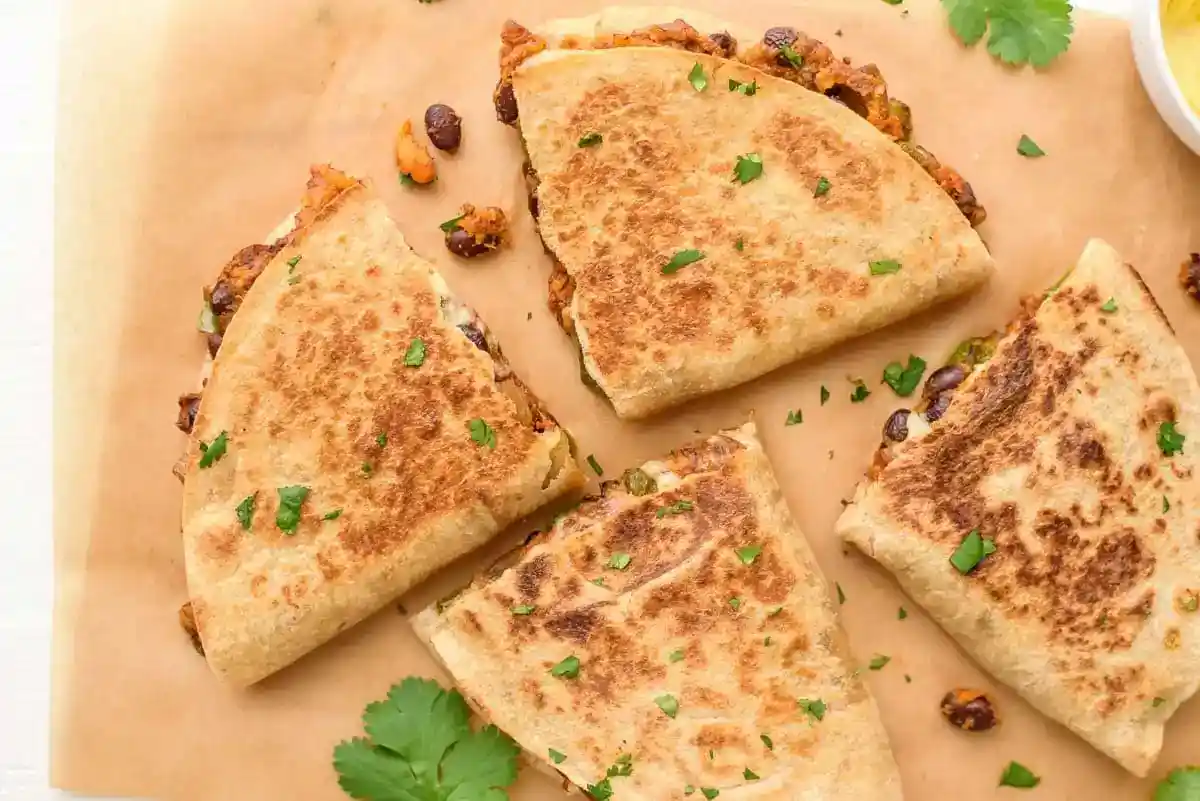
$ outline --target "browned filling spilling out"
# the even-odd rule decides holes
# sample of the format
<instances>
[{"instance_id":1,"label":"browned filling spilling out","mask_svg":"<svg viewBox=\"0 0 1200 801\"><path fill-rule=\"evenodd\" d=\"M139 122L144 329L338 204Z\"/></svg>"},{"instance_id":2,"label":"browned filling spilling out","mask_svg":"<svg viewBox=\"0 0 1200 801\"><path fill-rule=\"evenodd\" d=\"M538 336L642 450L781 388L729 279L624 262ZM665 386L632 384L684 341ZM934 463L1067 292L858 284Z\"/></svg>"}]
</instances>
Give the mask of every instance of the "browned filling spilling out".
<instances>
[{"instance_id":1,"label":"browned filling spilling out","mask_svg":"<svg viewBox=\"0 0 1200 801\"><path fill-rule=\"evenodd\" d=\"M911 141L913 130L912 112L906 104L889 96L885 80L877 66L871 63L855 69L848 58L838 59L827 45L789 27L768 28L761 41L739 52L738 42L726 31L703 34L680 18L670 23L649 26L627 33L604 34L590 39L568 35L557 44L560 49L604 49L628 46L664 46L734 60L823 94L851 109L893 140L935 180L973 227L983 223L987 215L970 186L956 170L940 162L932 153ZM519 125L519 114L511 82L512 74L521 63L547 48L547 40L510 19L501 30L500 78L493 96L498 119L508 125ZM560 327L578 341L570 308L576 283L552 251L545 248L553 263L548 282L548 307ZM540 211L538 196L538 176L527 156L523 169L531 213L536 227ZM583 363L581 351L580 371L585 384L596 385Z\"/></svg>"}]
</instances>

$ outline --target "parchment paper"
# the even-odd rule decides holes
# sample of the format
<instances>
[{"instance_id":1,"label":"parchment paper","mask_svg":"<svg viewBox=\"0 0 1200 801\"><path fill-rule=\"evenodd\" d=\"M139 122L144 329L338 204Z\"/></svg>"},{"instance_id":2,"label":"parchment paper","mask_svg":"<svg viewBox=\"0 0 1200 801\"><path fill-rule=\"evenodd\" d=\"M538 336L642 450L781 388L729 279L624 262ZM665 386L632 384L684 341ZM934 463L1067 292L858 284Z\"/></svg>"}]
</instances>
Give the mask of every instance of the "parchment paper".
<instances>
[{"instance_id":1,"label":"parchment paper","mask_svg":"<svg viewBox=\"0 0 1200 801\"><path fill-rule=\"evenodd\" d=\"M180 488L170 469L184 442L172 425L176 395L193 387L205 346L194 328L201 290L228 256L272 228L296 203L310 162L324 160L373 180L414 247L432 260L493 328L516 369L611 476L700 432L738 423L753 409L789 501L827 573L845 589L844 622L859 658L890 653L893 662L870 676L911 801L979 801L1014 792L994 789L1004 764L1016 758L1044 777L1027 799L1144 799L1168 767L1200 760L1200 701L1191 702L1170 725L1163 757L1150 780L1137 781L983 675L885 576L835 542L831 524L865 467L885 416L902 403L878 381L883 365L912 352L938 364L962 337L1000 327L1015 313L1018 297L1053 283L1092 235L1104 235L1141 269L1195 362L1200 358L1200 311L1173 281L1185 252L1200 249L1200 165L1159 122L1138 84L1123 22L1084 16L1070 53L1044 74L1004 69L981 52L960 49L933 0L891 6L871 0L789 8L759 0L728 5L693 0L754 35L773 24L794 24L859 61L875 61L915 114L918 140L965 174L991 213L983 231L1001 268L987 289L965 300L644 424L623 424L579 382L572 347L544 307L548 264L524 210L518 135L495 121L491 105L499 25L508 15L523 21L595 11L595 1L369 0L127 0L121 4L77 2L67 18L59 179L56 448L58 585L53 783L69 790L195 801L340 798L329 757L334 743L359 732L361 708L407 674L441 675L397 611L390 608L250 692L219 687L176 624L176 608L186 598L178 532ZM400 186L390 158L394 132L406 116L417 122L430 102L449 102L464 118L464 144L457 156L438 155L440 180L429 190ZM515 247L490 261L458 262L445 251L437 225L465 201L504 206L515 219ZM996 732L971 737L952 729L938 715L938 700L948 688L966 685L992 690L1005 721ZM531 520L403 599L411 610L449 590L535 525ZM519 801L561 798L559 787L526 769L512 796ZM1050 155L1029 161L1014 152L1020 134L1029 133ZM865 404L850 405L848 376L865 378L874 393ZM803 409L803 425L783 427L788 409ZM826 407L817 402L822 383L833 393Z\"/></svg>"}]
</instances>

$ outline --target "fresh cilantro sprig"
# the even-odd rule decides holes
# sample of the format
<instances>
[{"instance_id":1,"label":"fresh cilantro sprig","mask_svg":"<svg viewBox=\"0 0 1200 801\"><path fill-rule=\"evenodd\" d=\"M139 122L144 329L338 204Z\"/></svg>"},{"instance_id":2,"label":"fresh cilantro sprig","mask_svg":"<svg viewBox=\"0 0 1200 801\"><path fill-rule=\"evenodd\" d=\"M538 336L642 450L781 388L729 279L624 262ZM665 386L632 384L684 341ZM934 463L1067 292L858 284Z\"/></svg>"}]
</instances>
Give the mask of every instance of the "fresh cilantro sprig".
<instances>
[{"instance_id":1,"label":"fresh cilantro sprig","mask_svg":"<svg viewBox=\"0 0 1200 801\"><path fill-rule=\"evenodd\" d=\"M506 801L509 797L504 788L516 781L518 746L506 735L490 724L474 732L470 727L468 706L456 690L445 691L436 681L411 677L392 687L386 700L367 705L362 719L368 737L344 741L334 748L333 763L341 787L351 798L373 801Z\"/></svg>"},{"instance_id":2,"label":"fresh cilantro sprig","mask_svg":"<svg viewBox=\"0 0 1200 801\"><path fill-rule=\"evenodd\" d=\"M1192 799L1200 798L1200 766L1189 766L1172 770L1164 780L1160 782L1153 797L1153 801L1192 801Z\"/></svg>"},{"instance_id":3,"label":"fresh cilantro sprig","mask_svg":"<svg viewBox=\"0 0 1200 801\"><path fill-rule=\"evenodd\" d=\"M973 46L988 33L987 49L990 54L1006 63L1016 65L1030 64L1043 68L1068 49L1074 29L1071 3L1067 0L941 0L948 13L950 28L965 45Z\"/></svg>"}]
</instances>

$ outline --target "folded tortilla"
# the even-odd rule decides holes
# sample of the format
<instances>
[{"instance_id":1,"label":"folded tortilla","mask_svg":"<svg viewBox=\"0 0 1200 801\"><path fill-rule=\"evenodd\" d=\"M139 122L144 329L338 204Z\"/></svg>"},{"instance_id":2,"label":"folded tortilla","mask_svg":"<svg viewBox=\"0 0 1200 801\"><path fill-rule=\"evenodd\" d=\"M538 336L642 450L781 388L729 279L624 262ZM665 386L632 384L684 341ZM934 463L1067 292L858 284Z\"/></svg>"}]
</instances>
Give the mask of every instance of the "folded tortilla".
<instances>
[{"instance_id":1,"label":"folded tortilla","mask_svg":"<svg viewBox=\"0 0 1200 801\"><path fill-rule=\"evenodd\" d=\"M434 268L412 251L380 202L360 183L326 167L317 169L293 231L271 245L248 248L232 261L208 295L219 314L215 359L195 419L184 468L183 532L191 615L208 664L231 684L248 685L283 667L391 601L436 569L486 542L506 525L583 482L565 433L513 373L481 321L453 297Z\"/></svg>"},{"instance_id":2,"label":"folded tortilla","mask_svg":"<svg viewBox=\"0 0 1200 801\"><path fill-rule=\"evenodd\" d=\"M943 417L897 446L882 449L874 467L837 524L838 533L894 573L901 585L989 672L1133 773L1144 777L1161 749L1164 723L1200 686L1200 443L1200 386L1164 315L1135 271L1107 244L1093 240L1069 276L1028 315L1014 323L992 357L959 387ZM974 531L996 548L965 575L948 560Z\"/></svg>"},{"instance_id":3,"label":"folded tortilla","mask_svg":"<svg viewBox=\"0 0 1200 801\"><path fill-rule=\"evenodd\" d=\"M531 541L508 568L498 567L458 595L417 614L413 623L478 713L510 734L543 769L556 771L579 788L597 787L592 796L654 801L714 790L734 798L878 801L900 801L900 779L875 705L850 656L823 578L810 549L790 515L752 424L716 435L628 472Z\"/></svg>"},{"instance_id":4,"label":"folded tortilla","mask_svg":"<svg viewBox=\"0 0 1200 801\"><path fill-rule=\"evenodd\" d=\"M552 24L554 36L507 28L499 98L511 91L529 160L527 172L540 234L554 261L549 305L579 345L584 380L597 386L622 418L641 418L687 399L736 385L842 341L888 324L981 284L994 268L989 253L950 190L938 184L945 178L982 220L969 187L949 168L922 166L926 152L907 142L907 130L876 71L854 71L814 40L796 39L796 45L813 61L808 73L778 66L776 54L756 45L735 59L682 21L630 36L562 34L588 25ZM735 180L739 157L759 159L742 177ZM832 97L812 90L828 81Z\"/></svg>"}]
</instances>

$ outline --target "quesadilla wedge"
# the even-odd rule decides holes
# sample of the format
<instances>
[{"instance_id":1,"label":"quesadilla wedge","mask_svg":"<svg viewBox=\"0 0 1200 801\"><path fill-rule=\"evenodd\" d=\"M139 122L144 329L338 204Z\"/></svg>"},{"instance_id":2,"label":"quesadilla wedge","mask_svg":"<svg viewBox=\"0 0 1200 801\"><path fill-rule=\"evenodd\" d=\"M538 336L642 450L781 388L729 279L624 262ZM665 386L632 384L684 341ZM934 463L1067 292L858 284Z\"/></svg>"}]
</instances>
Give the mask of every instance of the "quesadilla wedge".
<instances>
[{"instance_id":1,"label":"quesadilla wedge","mask_svg":"<svg viewBox=\"0 0 1200 801\"><path fill-rule=\"evenodd\" d=\"M578 341L583 379L601 390L621 418L639 418L694 397L739 384L814 352L893 322L984 282L993 262L967 215L984 218L968 185L934 159L928 171L921 161L928 154L907 142L907 112L889 99L877 69L853 70L817 42L793 31L747 50L739 57L682 21L622 35L561 33L606 24L590 18L551 24L556 33L542 36L515 25L505 30L498 103L502 117L519 125L529 159L526 174L540 234L553 262L549 305L562 327ZM777 63L785 51L806 67Z\"/></svg>"},{"instance_id":2,"label":"quesadilla wedge","mask_svg":"<svg viewBox=\"0 0 1200 801\"><path fill-rule=\"evenodd\" d=\"M1137 776L1145 776L1161 748L1164 724L1200 683L1200 385L1168 322L1136 272L1102 241L1091 242L1070 274L1012 325L989 360L957 379L933 376L924 416L904 414L905 426L889 425L887 442L836 527L839 534L895 574L900 584L982 667Z\"/></svg>"},{"instance_id":3,"label":"quesadilla wedge","mask_svg":"<svg viewBox=\"0 0 1200 801\"><path fill-rule=\"evenodd\" d=\"M190 602L181 615L215 673L232 684L248 685L283 667L389 602L436 569L486 542L503 527L583 482L566 434L514 374L479 317L455 299L433 267L413 252L384 209L363 184L327 167L315 168L307 196L290 232L270 244L239 252L206 295L214 312L212 371L198 400L179 421L192 432L185 458L182 527Z\"/></svg>"},{"instance_id":4,"label":"quesadilla wedge","mask_svg":"<svg viewBox=\"0 0 1200 801\"><path fill-rule=\"evenodd\" d=\"M718 434L629 471L529 543L507 567L499 566L457 595L417 614L413 623L477 712L512 736L542 769L555 771L594 798L659 800L715 791L747 798L900 801L900 780L874 700L855 669L822 576L809 547L790 516L752 423Z\"/></svg>"}]
</instances>

